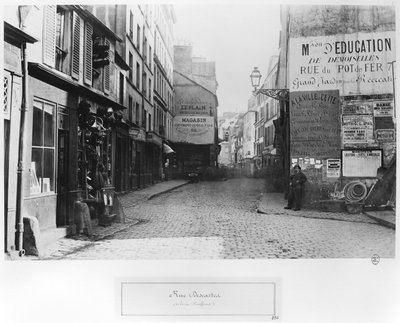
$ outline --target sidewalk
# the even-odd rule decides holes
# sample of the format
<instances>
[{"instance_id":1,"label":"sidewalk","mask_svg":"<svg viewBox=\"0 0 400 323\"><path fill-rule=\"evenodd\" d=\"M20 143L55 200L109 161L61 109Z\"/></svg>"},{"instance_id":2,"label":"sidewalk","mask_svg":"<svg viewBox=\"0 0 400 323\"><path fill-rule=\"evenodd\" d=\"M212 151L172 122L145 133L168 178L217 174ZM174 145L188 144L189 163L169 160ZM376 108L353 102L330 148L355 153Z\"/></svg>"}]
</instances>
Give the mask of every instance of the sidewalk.
<instances>
[{"instance_id":1,"label":"sidewalk","mask_svg":"<svg viewBox=\"0 0 400 323\"><path fill-rule=\"evenodd\" d=\"M385 210L383 211L365 211L364 214L365 214L372 219L389 228L391 228L395 230L396 226L396 215L394 210Z\"/></svg>"},{"instance_id":2,"label":"sidewalk","mask_svg":"<svg viewBox=\"0 0 400 323\"><path fill-rule=\"evenodd\" d=\"M93 235L89 237L85 235L73 236L68 238L64 237L45 247L39 257L33 256L25 256L23 259L29 260L52 259L58 258L89 246L99 240L105 239L121 231L126 230L140 222L139 219L134 218L133 212L133 208L145 202L162 194L166 193L183 186L189 183L189 181L183 180L172 180L168 181L164 181L142 189L118 194L118 199L124 212L126 217L124 222L113 222L110 226L104 227L97 225L93 226Z\"/></svg>"},{"instance_id":3,"label":"sidewalk","mask_svg":"<svg viewBox=\"0 0 400 323\"><path fill-rule=\"evenodd\" d=\"M257 210L258 213L267 214L275 214L273 215L281 214L284 216L294 216L321 219L341 221L354 222L377 224L379 222L375 219L371 218L364 214L352 214L345 212L330 212L322 211L311 209L304 208L299 211L287 210L283 208L287 205L287 200L284 199L284 193L263 193L260 198L259 204Z\"/></svg>"}]
</instances>

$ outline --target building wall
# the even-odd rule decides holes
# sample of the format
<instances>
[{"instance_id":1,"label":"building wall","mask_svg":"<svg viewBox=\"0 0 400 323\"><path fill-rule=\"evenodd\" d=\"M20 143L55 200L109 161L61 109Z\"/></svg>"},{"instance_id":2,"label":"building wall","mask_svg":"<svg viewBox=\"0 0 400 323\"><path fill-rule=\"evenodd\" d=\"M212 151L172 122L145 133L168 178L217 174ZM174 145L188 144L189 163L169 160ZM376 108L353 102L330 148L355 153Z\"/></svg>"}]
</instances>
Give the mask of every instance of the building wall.
<instances>
[{"instance_id":1,"label":"building wall","mask_svg":"<svg viewBox=\"0 0 400 323\"><path fill-rule=\"evenodd\" d=\"M289 8L290 26L288 56L288 85L290 96L291 161L301 165L309 179L307 186L309 198L313 200L320 198L318 191L321 186L326 186L327 196L332 193L336 184L342 187L351 180L361 180L369 189L376 178L377 167L380 165L379 156L374 156L382 150L382 166L388 166L395 154L395 129L392 63L395 59L395 9L389 6L294 6ZM366 166L377 162L375 171ZM356 169L354 162L358 163L358 169L364 169L364 173ZM340 164L341 170L334 169ZM350 167L351 171L342 172ZM348 149L347 154L341 152Z\"/></svg>"}]
</instances>

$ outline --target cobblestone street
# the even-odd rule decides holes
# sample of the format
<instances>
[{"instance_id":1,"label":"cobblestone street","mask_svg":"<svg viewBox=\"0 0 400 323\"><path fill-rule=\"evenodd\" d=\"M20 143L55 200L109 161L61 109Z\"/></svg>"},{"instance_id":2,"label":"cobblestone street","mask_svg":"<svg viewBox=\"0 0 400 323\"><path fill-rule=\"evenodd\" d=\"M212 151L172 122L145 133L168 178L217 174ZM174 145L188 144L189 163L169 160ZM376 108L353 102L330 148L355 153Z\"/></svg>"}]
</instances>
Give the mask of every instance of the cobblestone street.
<instances>
[{"instance_id":1,"label":"cobblestone street","mask_svg":"<svg viewBox=\"0 0 400 323\"><path fill-rule=\"evenodd\" d=\"M219 182L202 182L188 185L137 205L125 208L128 220L139 220L138 224L132 226L103 240L92 243L82 242L82 247L73 253L62 255L54 255L53 259L115 259L214 259L333 258L369 258L376 253L382 258L395 257L395 231L379 225L364 215L352 215L344 213L325 213L307 210L295 211L283 209L281 194L271 193L264 193L263 198L269 201L267 214L257 213L260 196L264 189L264 180L242 178Z\"/></svg>"}]
</instances>

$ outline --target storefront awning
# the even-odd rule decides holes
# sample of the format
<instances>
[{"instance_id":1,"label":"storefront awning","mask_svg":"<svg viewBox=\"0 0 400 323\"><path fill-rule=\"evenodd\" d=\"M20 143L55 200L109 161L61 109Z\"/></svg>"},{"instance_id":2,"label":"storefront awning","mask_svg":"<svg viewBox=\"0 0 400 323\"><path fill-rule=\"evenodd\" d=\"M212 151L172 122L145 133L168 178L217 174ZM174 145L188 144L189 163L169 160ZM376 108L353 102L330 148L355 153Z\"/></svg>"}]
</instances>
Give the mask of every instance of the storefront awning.
<instances>
[{"instance_id":1,"label":"storefront awning","mask_svg":"<svg viewBox=\"0 0 400 323\"><path fill-rule=\"evenodd\" d=\"M174 150L166 144L164 142L163 147L163 153L167 154L174 153Z\"/></svg>"}]
</instances>

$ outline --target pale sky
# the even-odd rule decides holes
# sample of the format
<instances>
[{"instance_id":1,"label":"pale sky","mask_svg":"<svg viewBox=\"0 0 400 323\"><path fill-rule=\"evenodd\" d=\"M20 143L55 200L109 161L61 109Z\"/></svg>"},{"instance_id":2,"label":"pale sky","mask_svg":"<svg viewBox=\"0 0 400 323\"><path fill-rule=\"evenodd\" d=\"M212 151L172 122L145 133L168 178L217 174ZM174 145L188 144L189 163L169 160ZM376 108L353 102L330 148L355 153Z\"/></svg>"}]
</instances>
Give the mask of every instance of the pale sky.
<instances>
[{"instance_id":1,"label":"pale sky","mask_svg":"<svg viewBox=\"0 0 400 323\"><path fill-rule=\"evenodd\" d=\"M219 85L217 91L219 104L218 115L229 111L236 112L247 111L247 102L251 94L252 89L249 76L254 66L258 66L264 79L266 75L270 56L278 54L280 23L280 6L271 4L192 4L184 5L175 3L174 7L176 14L177 22L174 26L174 39L189 41L193 46L193 55L204 57L208 60L216 62L216 76Z\"/></svg>"}]
</instances>

